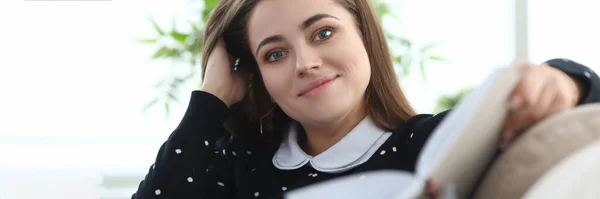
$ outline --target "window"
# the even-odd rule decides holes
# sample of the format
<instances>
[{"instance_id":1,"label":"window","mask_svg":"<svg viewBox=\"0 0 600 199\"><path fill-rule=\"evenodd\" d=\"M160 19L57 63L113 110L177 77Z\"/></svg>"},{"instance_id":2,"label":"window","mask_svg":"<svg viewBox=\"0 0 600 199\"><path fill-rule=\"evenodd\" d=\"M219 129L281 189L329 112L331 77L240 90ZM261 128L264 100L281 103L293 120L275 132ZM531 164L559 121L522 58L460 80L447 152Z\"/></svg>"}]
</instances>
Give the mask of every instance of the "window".
<instances>
[{"instance_id":1,"label":"window","mask_svg":"<svg viewBox=\"0 0 600 199\"><path fill-rule=\"evenodd\" d=\"M597 21L600 17L600 13L597 12L598 5L596 1L576 0L569 1L551 0L529 0L529 50L531 59L537 62L542 62L548 59L560 57L572 59L589 67L596 71L600 70L600 59L598 59L598 48L600 48L600 29L596 28Z\"/></svg>"},{"instance_id":2,"label":"window","mask_svg":"<svg viewBox=\"0 0 600 199\"><path fill-rule=\"evenodd\" d=\"M401 80L403 88L412 104L418 112L430 113L436 104L437 97L441 94L456 92L464 88L475 86L485 78L492 68L499 67L511 62L514 57L513 44L514 40L513 3L509 1L488 1L466 0L445 1L437 0L422 0L418 1L390 1L396 8L401 24L384 24L388 27L393 28L402 35L407 37L419 46L423 46L433 42L439 42L436 53L450 60L442 63L432 62L427 65L427 82L421 81L418 72Z\"/></svg>"}]
</instances>

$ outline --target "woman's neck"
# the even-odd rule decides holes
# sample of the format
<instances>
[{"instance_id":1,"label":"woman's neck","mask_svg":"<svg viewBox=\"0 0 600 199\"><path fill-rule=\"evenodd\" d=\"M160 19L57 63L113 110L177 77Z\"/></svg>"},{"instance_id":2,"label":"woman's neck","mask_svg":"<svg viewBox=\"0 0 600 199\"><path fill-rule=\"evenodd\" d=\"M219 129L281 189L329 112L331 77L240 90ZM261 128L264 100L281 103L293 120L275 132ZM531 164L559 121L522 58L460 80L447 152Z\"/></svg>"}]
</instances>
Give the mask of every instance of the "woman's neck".
<instances>
[{"instance_id":1,"label":"woman's neck","mask_svg":"<svg viewBox=\"0 0 600 199\"><path fill-rule=\"evenodd\" d=\"M302 147L304 151L308 154L312 156L316 156L325 151L334 145L339 141L345 136L367 116L366 108L363 107L352 110L347 116L331 125L326 126L322 127L311 127L303 125L304 130L306 134L306 143L299 143Z\"/></svg>"}]
</instances>

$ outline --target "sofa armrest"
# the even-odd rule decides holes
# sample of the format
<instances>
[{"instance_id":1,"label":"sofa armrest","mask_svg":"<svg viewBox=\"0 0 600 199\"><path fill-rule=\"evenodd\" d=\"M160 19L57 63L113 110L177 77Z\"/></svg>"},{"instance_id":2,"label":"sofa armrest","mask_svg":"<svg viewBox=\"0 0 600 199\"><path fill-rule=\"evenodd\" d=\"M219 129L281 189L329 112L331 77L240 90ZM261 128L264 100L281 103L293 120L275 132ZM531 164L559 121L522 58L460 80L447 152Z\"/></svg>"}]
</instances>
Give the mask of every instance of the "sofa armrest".
<instances>
[{"instance_id":1,"label":"sofa armrest","mask_svg":"<svg viewBox=\"0 0 600 199\"><path fill-rule=\"evenodd\" d=\"M600 164L600 140L575 152L564 159L545 174L528 190L524 196L525 199L537 199L560 198L595 199L600 196L600 170L597 169Z\"/></svg>"},{"instance_id":2,"label":"sofa armrest","mask_svg":"<svg viewBox=\"0 0 600 199\"><path fill-rule=\"evenodd\" d=\"M575 151L595 141L600 139L600 104L586 104L558 114L543 120L531 128L518 139L504 152L496 159L483 178L481 183L475 192L474 197L478 199L513 198L521 198L536 181L550 169L560 161Z\"/></svg>"}]
</instances>

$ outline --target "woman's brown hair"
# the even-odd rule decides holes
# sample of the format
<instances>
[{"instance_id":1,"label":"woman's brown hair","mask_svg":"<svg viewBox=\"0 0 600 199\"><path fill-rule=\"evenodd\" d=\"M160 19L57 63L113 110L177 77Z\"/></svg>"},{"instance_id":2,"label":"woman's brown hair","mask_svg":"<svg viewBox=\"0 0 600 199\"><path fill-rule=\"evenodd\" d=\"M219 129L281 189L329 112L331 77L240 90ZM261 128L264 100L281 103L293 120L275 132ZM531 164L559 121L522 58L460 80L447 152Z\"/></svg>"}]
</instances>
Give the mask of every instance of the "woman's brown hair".
<instances>
[{"instance_id":1,"label":"woman's brown hair","mask_svg":"<svg viewBox=\"0 0 600 199\"><path fill-rule=\"evenodd\" d=\"M252 86L244 100L230 108L230 117L225 123L225 128L234 133L242 131L251 133L250 129L258 129L259 121L263 123L264 133L278 137L285 129L291 120L281 109L277 107L271 111L274 106L262 82L260 72L249 47L247 35L247 22L252 10L260 0L222 0L213 11L206 25L203 40L204 47L202 54L202 74L204 74L209 54L214 48L218 40L223 37L227 45L227 49L232 56L240 59L240 67L251 72L254 77L251 82ZM368 113L378 127L389 131L393 130L406 121L415 113L402 91L399 84L393 65L387 42L378 17L369 0L334 0L347 9L355 18L370 60L371 71L371 78L365 93L365 100ZM260 119L267 113L268 117Z\"/></svg>"}]
</instances>

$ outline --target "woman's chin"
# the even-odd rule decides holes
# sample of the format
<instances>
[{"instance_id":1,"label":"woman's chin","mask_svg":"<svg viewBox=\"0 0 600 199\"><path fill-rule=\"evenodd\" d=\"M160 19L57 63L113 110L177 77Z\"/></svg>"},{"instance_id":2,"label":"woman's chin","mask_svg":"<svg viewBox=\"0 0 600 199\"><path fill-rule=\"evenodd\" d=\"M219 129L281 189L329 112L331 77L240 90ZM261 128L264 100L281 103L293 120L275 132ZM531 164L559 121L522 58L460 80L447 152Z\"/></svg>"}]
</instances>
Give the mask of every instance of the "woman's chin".
<instances>
[{"instance_id":1,"label":"woman's chin","mask_svg":"<svg viewBox=\"0 0 600 199\"><path fill-rule=\"evenodd\" d=\"M345 109L335 110L331 108L327 108L329 109L314 109L303 116L304 119L302 119L301 123L309 123L313 125L324 126L331 126L331 124L334 124L344 120L349 114L349 109Z\"/></svg>"}]
</instances>

